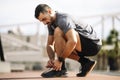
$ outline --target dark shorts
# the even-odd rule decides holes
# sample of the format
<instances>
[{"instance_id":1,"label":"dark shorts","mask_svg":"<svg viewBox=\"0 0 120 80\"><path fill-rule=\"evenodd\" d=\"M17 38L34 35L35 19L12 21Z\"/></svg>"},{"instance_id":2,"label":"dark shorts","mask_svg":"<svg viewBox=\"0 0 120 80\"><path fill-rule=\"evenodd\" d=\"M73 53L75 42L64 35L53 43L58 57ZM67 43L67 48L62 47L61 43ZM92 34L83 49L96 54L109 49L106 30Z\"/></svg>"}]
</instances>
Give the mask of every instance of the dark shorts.
<instances>
[{"instance_id":1,"label":"dark shorts","mask_svg":"<svg viewBox=\"0 0 120 80\"><path fill-rule=\"evenodd\" d=\"M81 42L82 51L81 52L77 51L79 56L81 57L82 56L93 56L97 54L100 50L101 49L101 45L99 45L95 43L91 40L87 38L86 38L83 36L79 34Z\"/></svg>"}]
</instances>

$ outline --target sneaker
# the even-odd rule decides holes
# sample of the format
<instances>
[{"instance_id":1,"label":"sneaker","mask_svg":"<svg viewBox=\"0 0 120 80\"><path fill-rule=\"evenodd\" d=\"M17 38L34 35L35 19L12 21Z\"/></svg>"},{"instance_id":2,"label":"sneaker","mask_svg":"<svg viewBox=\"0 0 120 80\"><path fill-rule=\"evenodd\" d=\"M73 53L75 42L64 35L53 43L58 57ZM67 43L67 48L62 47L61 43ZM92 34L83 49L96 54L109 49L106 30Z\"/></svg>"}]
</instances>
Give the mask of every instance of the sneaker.
<instances>
[{"instance_id":1,"label":"sneaker","mask_svg":"<svg viewBox=\"0 0 120 80\"><path fill-rule=\"evenodd\" d=\"M82 67L81 72L76 75L78 77L85 77L88 73L92 71L96 63L96 61L90 61L84 64L81 64Z\"/></svg>"},{"instance_id":2,"label":"sneaker","mask_svg":"<svg viewBox=\"0 0 120 80\"><path fill-rule=\"evenodd\" d=\"M66 77L67 72L66 74L67 71L65 70L58 71L52 70L48 70L50 71L44 72L40 75L45 78L49 78L58 77Z\"/></svg>"}]
</instances>

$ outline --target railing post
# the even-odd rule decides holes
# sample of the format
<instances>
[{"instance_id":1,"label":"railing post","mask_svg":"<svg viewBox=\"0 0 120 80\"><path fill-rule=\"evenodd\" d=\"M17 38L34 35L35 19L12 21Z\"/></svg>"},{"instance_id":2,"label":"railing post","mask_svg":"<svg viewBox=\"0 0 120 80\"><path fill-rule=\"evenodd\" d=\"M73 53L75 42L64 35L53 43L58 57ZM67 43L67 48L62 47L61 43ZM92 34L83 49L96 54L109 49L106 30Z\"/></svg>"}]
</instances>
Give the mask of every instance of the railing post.
<instances>
[{"instance_id":1,"label":"railing post","mask_svg":"<svg viewBox=\"0 0 120 80\"><path fill-rule=\"evenodd\" d=\"M1 61L5 61L3 50L1 39L1 35L0 38L0 57Z\"/></svg>"}]
</instances>

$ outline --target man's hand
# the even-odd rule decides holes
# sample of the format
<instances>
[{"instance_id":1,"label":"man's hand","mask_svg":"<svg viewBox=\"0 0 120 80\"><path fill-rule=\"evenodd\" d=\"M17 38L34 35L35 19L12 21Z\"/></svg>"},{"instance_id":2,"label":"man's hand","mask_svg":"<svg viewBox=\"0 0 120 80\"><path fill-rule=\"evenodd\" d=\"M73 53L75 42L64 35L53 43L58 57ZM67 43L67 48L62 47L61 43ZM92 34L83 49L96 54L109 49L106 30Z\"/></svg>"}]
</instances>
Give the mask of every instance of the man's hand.
<instances>
[{"instance_id":1,"label":"man's hand","mask_svg":"<svg viewBox=\"0 0 120 80\"><path fill-rule=\"evenodd\" d=\"M54 63L53 70L60 71L62 66L62 62L61 62L58 60L54 60Z\"/></svg>"},{"instance_id":2,"label":"man's hand","mask_svg":"<svg viewBox=\"0 0 120 80\"><path fill-rule=\"evenodd\" d=\"M48 60L46 67L47 68L53 68L54 64L54 60Z\"/></svg>"}]
</instances>

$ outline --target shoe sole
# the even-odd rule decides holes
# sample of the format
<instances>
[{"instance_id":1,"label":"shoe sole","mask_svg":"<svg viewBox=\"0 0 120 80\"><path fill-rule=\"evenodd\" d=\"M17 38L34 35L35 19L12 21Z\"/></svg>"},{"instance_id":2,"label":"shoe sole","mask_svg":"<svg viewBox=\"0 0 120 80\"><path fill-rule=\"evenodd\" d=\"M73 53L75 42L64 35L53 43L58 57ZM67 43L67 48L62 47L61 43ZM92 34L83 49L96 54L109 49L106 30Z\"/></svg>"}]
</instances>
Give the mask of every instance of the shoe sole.
<instances>
[{"instance_id":1,"label":"shoe sole","mask_svg":"<svg viewBox=\"0 0 120 80\"><path fill-rule=\"evenodd\" d=\"M56 78L61 77L62 78L69 77L66 75L63 75L59 76L55 76L51 78Z\"/></svg>"},{"instance_id":2,"label":"shoe sole","mask_svg":"<svg viewBox=\"0 0 120 80\"><path fill-rule=\"evenodd\" d=\"M48 77L41 75L43 78L59 78L57 77L65 78L69 76L65 75L57 76Z\"/></svg>"}]
</instances>

